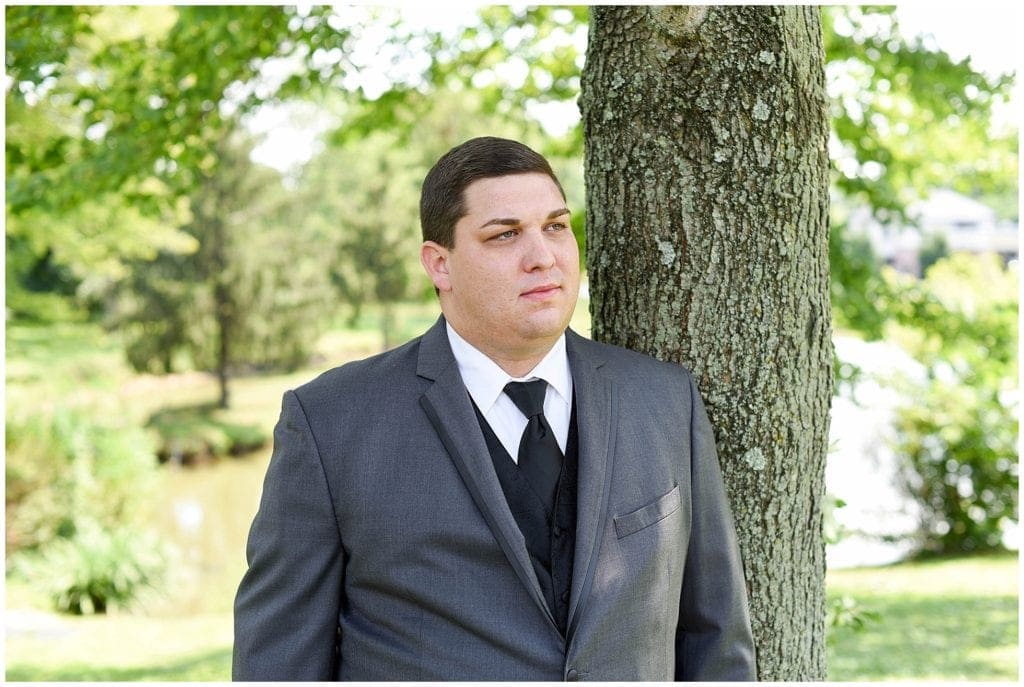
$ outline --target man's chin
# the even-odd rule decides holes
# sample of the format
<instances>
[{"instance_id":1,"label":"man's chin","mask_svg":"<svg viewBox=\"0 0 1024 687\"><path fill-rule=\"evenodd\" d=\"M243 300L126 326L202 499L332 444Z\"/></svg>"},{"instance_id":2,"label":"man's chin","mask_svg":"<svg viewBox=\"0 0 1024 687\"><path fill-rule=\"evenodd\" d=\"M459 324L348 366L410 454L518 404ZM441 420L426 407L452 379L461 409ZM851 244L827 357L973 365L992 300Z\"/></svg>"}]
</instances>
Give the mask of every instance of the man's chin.
<instances>
[{"instance_id":1,"label":"man's chin","mask_svg":"<svg viewBox=\"0 0 1024 687\"><path fill-rule=\"evenodd\" d=\"M571 319L572 311L566 312L551 309L531 314L523 320L523 330L534 338L548 338L557 339L567 328Z\"/></svg>"}]
</instances>

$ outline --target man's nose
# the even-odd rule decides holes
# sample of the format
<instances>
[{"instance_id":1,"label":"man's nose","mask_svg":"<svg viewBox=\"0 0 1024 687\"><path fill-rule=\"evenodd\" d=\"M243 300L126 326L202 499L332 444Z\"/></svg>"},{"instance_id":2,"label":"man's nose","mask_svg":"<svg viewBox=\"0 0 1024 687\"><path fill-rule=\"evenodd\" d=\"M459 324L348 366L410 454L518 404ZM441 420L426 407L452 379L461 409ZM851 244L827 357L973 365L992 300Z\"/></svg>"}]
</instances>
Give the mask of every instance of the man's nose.
<instances>
[{"instance_id":1,"label":"man's nose","mask_svg":"<svg viewBox=\"0 0 1024 687\"><path fill-rule=\"evenodd\" d=\"M556 263L555 254L548 238L542 230L525 232L525 251L523 256L524 270L531 271L538 269L549 269Z\"/></svg>"}]
</instances>

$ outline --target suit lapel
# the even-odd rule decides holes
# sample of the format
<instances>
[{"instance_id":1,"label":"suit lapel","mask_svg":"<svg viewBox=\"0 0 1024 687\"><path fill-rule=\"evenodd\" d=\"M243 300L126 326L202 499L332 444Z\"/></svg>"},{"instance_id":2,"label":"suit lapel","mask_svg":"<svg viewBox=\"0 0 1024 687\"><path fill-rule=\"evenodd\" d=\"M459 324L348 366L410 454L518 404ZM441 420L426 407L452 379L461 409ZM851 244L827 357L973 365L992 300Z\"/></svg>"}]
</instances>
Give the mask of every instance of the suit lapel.
<instances>
[{"instance_id":1,"label":"suit lapel","mask_svg":"<svg viewBox=\"0 0 1024 687\"><path fill-rule=\"evenodd\" d=\"M556 627L534 572L524 539L509 509L479 425L450 347L442 317L421 339L417 375L435 381L420 399L420 403L446 449L477 506L517 575L523 582L537 605L542 609L552 626Z\"/></svg>"},{"instance_id":2,"label":"suit lapel","mask_svg":"<svg viewBox=\"0 0 1024 687\"><path fill-rule=\"evenodd\" d=\"M566 332L569 362L572 373L577 409L579 458L576 545L569 613L568 638L572 636L594 578L600 542L608 510L609 486L612 470L611 448L614 443L617 422L617 401L611 381L599 370L603 363L592 343L571 331Z\"/></svg>"}]
</instances>

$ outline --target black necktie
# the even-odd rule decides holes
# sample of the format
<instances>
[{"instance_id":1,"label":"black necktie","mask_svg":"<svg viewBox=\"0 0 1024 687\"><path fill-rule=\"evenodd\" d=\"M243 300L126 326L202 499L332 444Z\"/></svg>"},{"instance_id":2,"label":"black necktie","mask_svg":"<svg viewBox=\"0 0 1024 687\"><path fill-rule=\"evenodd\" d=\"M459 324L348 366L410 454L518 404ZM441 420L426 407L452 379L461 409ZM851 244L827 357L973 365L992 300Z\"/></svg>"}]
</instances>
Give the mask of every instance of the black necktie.
<instances>
[{"instance_id":1,"label":"black necktie","mask_svg":"<svg viewBox=\"0 0 1024 687\"><path fill-rule=\"evenodd\" d=\"M553 432L543 413L543 406L548 382L542 380L527 382L510 382L503 389L528 420L521 439L518 454L518 466L544 504L549 515L553 512L555 495L563 460L563 456Z\"/></svg>"}]
</instances>

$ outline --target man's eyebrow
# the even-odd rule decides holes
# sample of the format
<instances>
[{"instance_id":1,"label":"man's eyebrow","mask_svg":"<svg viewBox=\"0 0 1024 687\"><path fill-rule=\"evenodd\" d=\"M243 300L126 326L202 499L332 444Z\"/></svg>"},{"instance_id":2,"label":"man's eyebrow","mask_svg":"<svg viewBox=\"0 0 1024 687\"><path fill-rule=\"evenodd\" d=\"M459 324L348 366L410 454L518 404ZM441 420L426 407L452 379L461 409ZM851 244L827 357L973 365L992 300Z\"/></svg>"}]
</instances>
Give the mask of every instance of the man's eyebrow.
<instances>
[{"instance_id":1,"label":"man's eyebrow","mask_svg":"<svg viewBox=\"0 0 1024 687\"><path fill-rule=\"evenodd\" d=\"M521 220L516 218L493 218L478 227L478 229L482 229L492 225L511 226L517 226L521 224ZM568 208L560 208L549 213L547 217L548 220L562 216L571 214Z\"/></svg>"}]
</instances>

